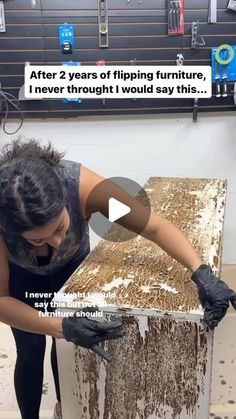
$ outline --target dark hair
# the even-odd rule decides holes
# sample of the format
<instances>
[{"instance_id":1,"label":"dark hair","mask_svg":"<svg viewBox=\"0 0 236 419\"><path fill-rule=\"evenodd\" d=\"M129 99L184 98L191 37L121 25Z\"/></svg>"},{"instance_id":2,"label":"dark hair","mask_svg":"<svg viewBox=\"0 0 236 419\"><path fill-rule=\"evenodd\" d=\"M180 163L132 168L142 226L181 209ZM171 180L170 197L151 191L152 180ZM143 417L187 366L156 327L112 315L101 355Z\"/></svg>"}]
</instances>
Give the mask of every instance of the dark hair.
<instances>
[{"instance_id":1,"label":"dark hair","mask_svg":"<svg viewBox=\"0 0 236 419\"><path fill-rule=\"evenodd\" d=\"M60 166L60 160L64 157L64 153L60 153L54 150L50 142L45 147L34 139L24 140L20 137L19 138L4 146L0 154L0 228L3 232L7 231L20 234L35 227L44 225L59 214L65 206L65 198L63 185L58 174L58 169Z\"/></svg>"}]
</instances>

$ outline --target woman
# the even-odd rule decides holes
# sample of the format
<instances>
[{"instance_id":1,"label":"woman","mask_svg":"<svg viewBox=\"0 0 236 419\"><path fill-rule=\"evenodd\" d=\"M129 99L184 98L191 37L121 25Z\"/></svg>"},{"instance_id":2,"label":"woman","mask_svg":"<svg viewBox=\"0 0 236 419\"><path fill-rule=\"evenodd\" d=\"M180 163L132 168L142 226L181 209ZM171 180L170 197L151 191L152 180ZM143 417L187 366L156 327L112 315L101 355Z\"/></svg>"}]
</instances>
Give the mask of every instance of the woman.
<instances>
[{"instance_id":1,"label":"woman","mask_svg":"<svg viewBox=\"0 0 236 419\"><path fill-rule=\"evenodd\" d=\"M60 318L56 317L40 317L34 306L35 302L50 303L50 295L58 291L89 252L88 220L91 214L98 211L107 217L107 204L109 195L137 209L137 217L122 217L122 225L132 231L137 232L147 209L111 181L105 182L105 187L100 189L99 194L91 194L95 187L102 182L104 178L78 163L62 160L64 155L54 150L49 143L48 148L33 140L25 141L17 140L3 148L0 158L0 262L1 269L0 280L0 321L10 325L16 342L17 356L14 378L15 388L22 419L39 419L39 411L41 399L43 378L43 364L45 348L45 334L53 337L51 361L58 403L55 405L54 418L60 418L60 397L55 346L55 338L63 338L93 350L109 360L109 355L104 352L98 342L123 337L122 325L120 320L102 323L83 317ZM222 281L216 279L208 266L203 264L200 257L182 233L170 223L158 214L151 214L148 222L141 234L146 238L154 242L193 273L192 277L198 288L200 301L205 309L205 320L208 326L213 329L226 313L230 300L236 309L236 294ZM48 298L26 298L31 293L49 293Z\"/></svg>"}]
</instances>

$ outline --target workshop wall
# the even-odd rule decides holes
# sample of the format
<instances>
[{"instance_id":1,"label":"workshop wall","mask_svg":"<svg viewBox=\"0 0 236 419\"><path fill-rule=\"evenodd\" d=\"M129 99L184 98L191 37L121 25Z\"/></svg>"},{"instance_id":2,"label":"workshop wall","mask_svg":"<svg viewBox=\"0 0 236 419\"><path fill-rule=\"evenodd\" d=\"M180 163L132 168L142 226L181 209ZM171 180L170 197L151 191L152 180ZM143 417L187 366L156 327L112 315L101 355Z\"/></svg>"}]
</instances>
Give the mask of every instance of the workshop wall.
<instances>
[{"instance_id":1,"label":"workshop wall","mask_svg":"<svg viewBox=\"0 0 236 419\"><path fill-rule=\"evenodd\" d=\"M236 123L235 112L226 114L222 113L201 114L199 118L199 123L193 124L189 115L163 115L159 118L155 115L90 117L69 120L25 121L20 133L27 138L35 137L44 141L51 140L54 146L62 151L66 151L66 158L80 162L105 176L126 176L142 184L151 176L176 177L218 178L227 179L228 183L226 205L226 214L224 232L223 263L236 263L236 219L235 215L236 201ZM0 149L6 143L18 136L11 137L0 132ZM8 125L8 130L13 131L16 127L16 123L12 121ZM92 247L97 243L98 238L92 233Z\"/></svg>"},{"instance_id":2,"label":"workshop wall","mask_svg":"<svg viewBox=\"0 0 236 419\"><path fill-rule=\"evenodd\" d=\"M184 11L185 31L184 36L167 36L167 23L166 0L108 0L109 32L109 48L98 49L98 29L97 0L4 0L5 10L6 32L0 33L0 81L4 90L18 97L19 88L24 84L23 74L25 61L29 61L32 64L59 64L63 61L71 60L80 62L84 64L94 64L98 60L104 59L109 64L129 65L131 60L137 60L138 65L175 65L176 55L182 52L184 56L184 64L203 65L210 65L210 48L224 44L236 44L236 34L235 29L236 13L226 9L229 0L218 0L217 24L208 24L208 0L184 0ZM104 108L101 100L83 100L81 104L71 102L65 103L60 100L21 101L21 106L25 116L30 118L71 117L86 115L183 112L192 112L193 99L139 99L135 101L128 99L108 99ZM233 82L228 84L228 96L224 98L199 99L199 106L201 111L227 111L235 109L233 98ZM75 47L72 54L61 54L58 38L58 24L65 22L73 24L75 37ZM204 38L206 45L195 50L190 48L191 38L191 22L200 21L200 33ZM11 117L16 116L16 112L11 109Z\"/></svg>"}]
</instances>

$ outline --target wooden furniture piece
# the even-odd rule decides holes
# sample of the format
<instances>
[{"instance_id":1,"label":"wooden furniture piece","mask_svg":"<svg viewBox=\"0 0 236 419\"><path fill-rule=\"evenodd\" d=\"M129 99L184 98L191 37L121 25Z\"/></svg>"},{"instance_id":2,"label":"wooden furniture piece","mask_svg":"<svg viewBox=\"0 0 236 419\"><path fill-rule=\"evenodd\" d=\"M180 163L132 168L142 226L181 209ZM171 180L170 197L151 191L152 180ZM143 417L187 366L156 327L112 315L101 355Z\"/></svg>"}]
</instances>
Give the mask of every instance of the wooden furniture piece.
<instances>
[{"instance_id":1,"label":"wooden furniture piece","mask_svg":"<svg viewBox=\"0 0 236 419\"><path fill-rule=\"evenodd\" d=\"M112 354L112 363L106 362L92 352L62 340L57 340L57 348L62 399L63 419L209 419L210 392L213 333L207 330L202 321L203 314L198 298L196 288L190 277L190 273L155 244L138 235L137 237L129 241L118 243L102 240L78 268L64 286L56 300L60 300L64 310L77 310L71 306L79 301L95 303L104 308L103 314L107 319L122 315L126 331L125 337L105 344L105 348ZM216 274L220 273L223 223L225 203L226 181L216 179L163 178L151 177L144 187L151 201L152 210L162 214L181 229L200 253L204 261L209 263Z\"/></svg>"}]
</instances>

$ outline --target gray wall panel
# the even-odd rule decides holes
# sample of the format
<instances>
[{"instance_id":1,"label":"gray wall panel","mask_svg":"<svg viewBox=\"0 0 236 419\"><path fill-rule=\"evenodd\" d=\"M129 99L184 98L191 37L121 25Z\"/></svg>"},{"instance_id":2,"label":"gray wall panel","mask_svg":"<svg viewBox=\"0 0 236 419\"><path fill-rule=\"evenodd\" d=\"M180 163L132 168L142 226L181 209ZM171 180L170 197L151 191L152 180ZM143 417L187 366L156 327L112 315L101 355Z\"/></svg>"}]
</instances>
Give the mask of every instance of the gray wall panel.
<instances>
[{"instance_id":1,"label":"gray wall panel","mask_svg":"<svg viewBox=\"0 0 236 419\"><path fill-rule=\"evenodd\" d=\"M176 55L183 51L186 65L210 65L210 47L217 46L223 43L236 44L236 13L226 10L228 0L218 0L217 24L207 24L208 12L208 0L185 0L185 33L183 37L167 37L167 21L166 0L144 0L140 3L136 0L127 1L123 0L108 0L109 30L109 48L99 50L98 43L97 0L34 0L5 0L6 33L0 33L0 78L3 88L17 96L19 87L23 84L24 62L29 61L33 64L59 64L63 61L72 60L87 64L94 64L96 60L105 59L108 64L129 64L135 57L139 65L175 65ZM125 100L107 100L105 109L101 100L83 100L81 105L72 102L65 105L61 100L27 101L20 103L26 117L62 117L66 118L80 115L136 113L191 112L193 99L179 99ZM58 24L65 21L74 25L75 47L72 54L65 55L60 52L58 38ZM199 106L202 111L217 110L225 111L234 109L232 92L234 83L228 83L228 97L224 98L199 99ZM191 35L191 21L200 20L200 32L204 37L207 46L194 50L190 49ZM11 116L16 115L11 109Z\"/></svg>"}]
</instances>

